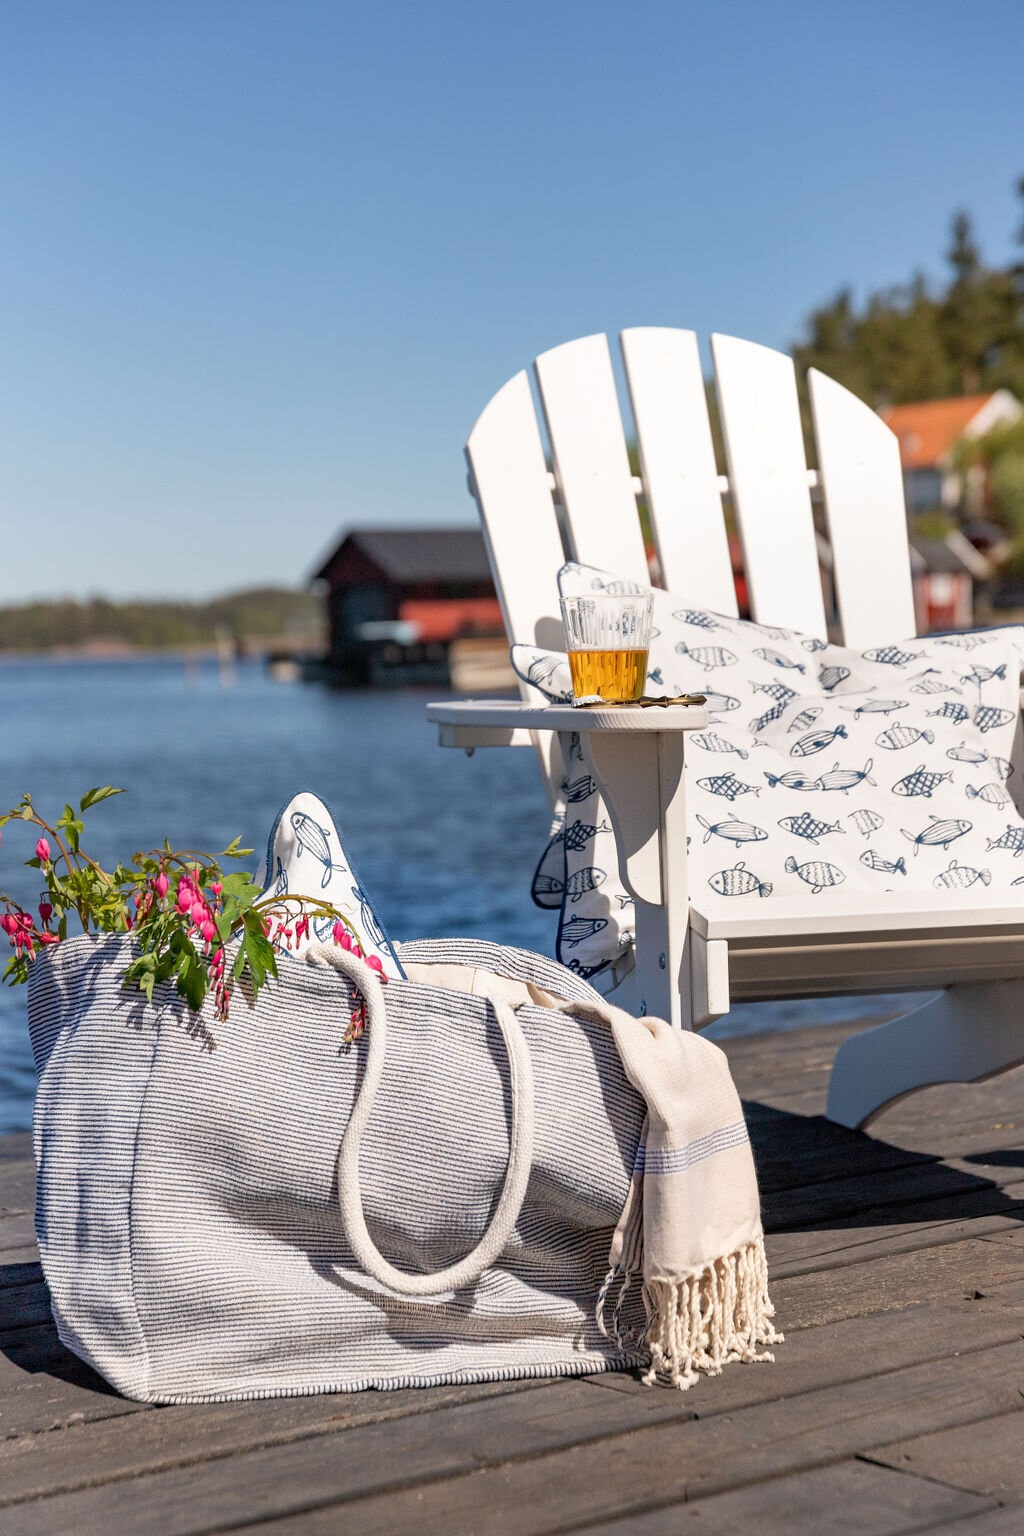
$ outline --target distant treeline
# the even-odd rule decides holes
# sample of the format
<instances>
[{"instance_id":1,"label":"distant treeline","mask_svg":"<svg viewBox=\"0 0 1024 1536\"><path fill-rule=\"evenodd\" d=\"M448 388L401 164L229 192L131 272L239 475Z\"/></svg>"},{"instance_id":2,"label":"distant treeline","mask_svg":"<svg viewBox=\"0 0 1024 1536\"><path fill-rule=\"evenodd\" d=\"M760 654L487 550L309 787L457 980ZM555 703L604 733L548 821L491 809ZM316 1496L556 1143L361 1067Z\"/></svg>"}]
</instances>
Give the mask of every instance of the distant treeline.
<instances>
[{"instance_id":1,"label":"distant treeline","mask_svg":"<svg viewBox=\"0 0 1024 1536\"><path fill-rule=\"evenodd\" d=\"M110 643L143 648L170 648L210 644L227 639L237 642L270 641L283 636L316 635L322 622L322 600L311 593L278 588L264 588L240 592L197 603L155 600L117 603L98 597L79 602L72 600L41 601L0 608L0 650L35 651L66 647L97 646Z\"/></svg>"}]
</instances>

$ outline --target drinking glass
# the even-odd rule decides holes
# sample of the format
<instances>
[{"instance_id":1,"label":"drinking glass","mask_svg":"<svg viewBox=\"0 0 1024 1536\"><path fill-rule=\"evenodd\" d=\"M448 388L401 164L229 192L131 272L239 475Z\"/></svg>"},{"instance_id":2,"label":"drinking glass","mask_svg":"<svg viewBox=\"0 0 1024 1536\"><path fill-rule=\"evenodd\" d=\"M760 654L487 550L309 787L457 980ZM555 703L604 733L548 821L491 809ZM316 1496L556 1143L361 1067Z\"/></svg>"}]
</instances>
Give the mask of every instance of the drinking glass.
<instances>
[{"instance_id":1,"label":"drinking glass","mask_svg":"<svg viewBox=\"0 0 1024 1536\"><path fill-rule=\"evenodd\" d=\"M653 602L653 594L616 595L598 593L561 599L561 608L575 700L597 697L609 701L631 701L642 697L646 677Z\"/></svg>"}]
</instances>

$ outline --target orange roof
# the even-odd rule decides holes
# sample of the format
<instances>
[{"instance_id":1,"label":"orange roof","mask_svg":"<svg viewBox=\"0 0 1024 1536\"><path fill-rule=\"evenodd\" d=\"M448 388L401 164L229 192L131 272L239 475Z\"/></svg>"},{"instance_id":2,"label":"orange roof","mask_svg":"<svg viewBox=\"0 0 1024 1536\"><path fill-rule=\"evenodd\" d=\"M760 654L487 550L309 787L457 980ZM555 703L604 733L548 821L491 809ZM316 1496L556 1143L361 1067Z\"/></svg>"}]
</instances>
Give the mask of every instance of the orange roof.
<instances>
[{"instance_id":1,"label":"orange roof","mask_svg":"<svg viewBox=\"0 0 1024 1536\"><path fill-rule=\"evenodd\" d=\"M906 469L934 467L944 457L963 434L969 423L992 397L990 393L916 403L897 405L881 409L880 414L898 438L902 465Z\"/></svg>"}]
</instances>

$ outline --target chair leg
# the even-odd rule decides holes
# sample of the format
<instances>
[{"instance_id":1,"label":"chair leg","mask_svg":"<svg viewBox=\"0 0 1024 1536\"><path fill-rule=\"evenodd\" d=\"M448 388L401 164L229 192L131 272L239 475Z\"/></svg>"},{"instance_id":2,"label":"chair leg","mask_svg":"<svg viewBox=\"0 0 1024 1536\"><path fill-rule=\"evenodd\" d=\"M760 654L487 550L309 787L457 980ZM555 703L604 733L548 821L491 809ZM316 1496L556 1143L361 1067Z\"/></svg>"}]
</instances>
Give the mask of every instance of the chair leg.
<instances>
[{"instance_id":1,"label":"chair leg","mask_svg":"<svg viewBox=\"0 0 1024 1536\"><path fill-rule=\"evenodd\" d=\"M891 1103L921 1088L944 1082L975 1082L1024 1063L1024 985L1016 980L956 984L912 1012L846 1039L836 1055L829 1088L827 1118L850 1128L863 1128Z\"/></svg>"}]
</instances>

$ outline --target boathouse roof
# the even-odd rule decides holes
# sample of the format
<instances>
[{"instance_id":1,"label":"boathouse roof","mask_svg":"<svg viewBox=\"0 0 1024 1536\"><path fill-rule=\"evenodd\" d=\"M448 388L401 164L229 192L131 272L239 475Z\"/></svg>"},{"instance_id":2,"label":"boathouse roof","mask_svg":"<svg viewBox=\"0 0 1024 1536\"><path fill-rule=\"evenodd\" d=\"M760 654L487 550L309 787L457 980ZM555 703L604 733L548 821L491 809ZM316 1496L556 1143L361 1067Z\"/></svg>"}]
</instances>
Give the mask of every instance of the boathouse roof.
<instances>
[{"instance_id":1,"label":"boathouse roof","mask_svg":"<svg viewBox=\"0 0 1024 1536\"><path fill-rule=\"evenodd\" d=\"M491 575L483 534L479 527L467 525L442 528L411 527L405 528L358 528L349 530L313 578L333 584L356 567L363 567L367 561L387 580L398 585L431 582L490 582Z\"/></svg>"}]
</instances>

